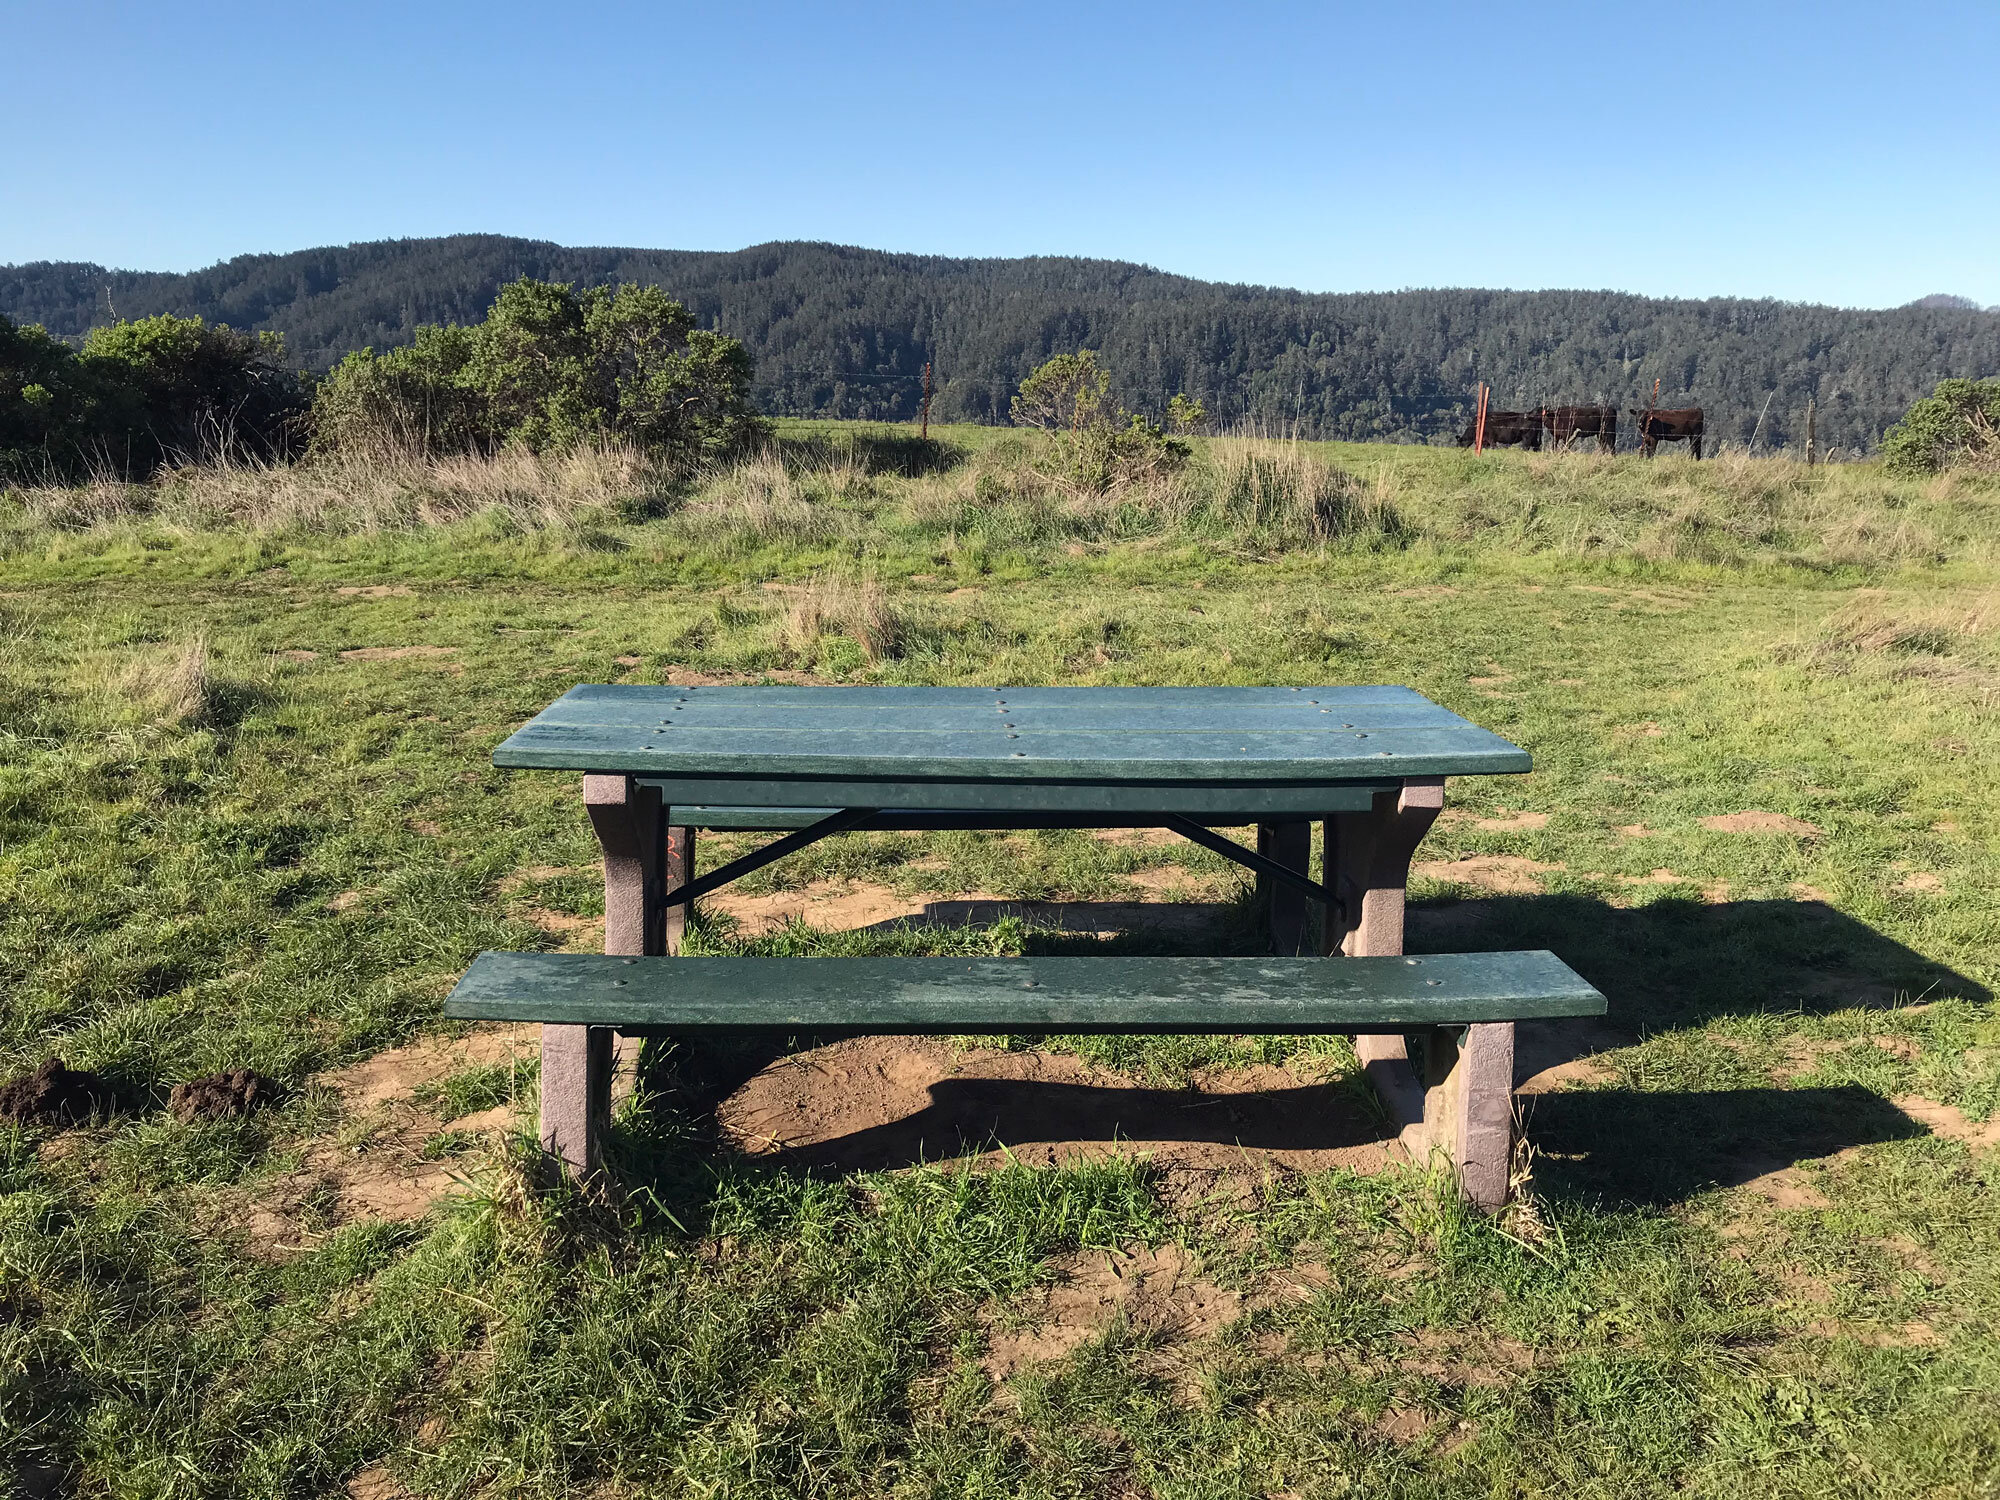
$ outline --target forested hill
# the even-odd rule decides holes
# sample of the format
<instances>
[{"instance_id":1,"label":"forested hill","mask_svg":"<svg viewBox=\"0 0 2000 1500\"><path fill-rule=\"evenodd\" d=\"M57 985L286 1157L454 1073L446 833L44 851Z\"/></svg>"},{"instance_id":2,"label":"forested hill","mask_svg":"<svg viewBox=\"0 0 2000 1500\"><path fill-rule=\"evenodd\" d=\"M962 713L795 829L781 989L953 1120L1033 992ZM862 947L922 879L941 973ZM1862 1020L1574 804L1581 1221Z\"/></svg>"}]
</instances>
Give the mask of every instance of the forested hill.
<instances>
[{"instance_id":1,"label":"forested hill","mask_svg":"<svg viewBox=\"0 0 2000 1500\"><path fill-rule=\"evenodd\" d=\"M1497 407L1604 400L1643 406L1657 376L1662 406L1703 405L1712 435L1745 442L1769 400L1763 444L1800 441L1807 395L1818 399L1823 443L1863 448L1942 377L2000 375L2000 315L1945 296L1895 310L1869 311L1740 299L1662 300L1608 292L1439 290L1327 295L1196 281L1131 264L1068 258L964 260L788 242L723 253L574 248L497 236L462 235L242 257L190 274L127 272L68 262L0 267L0 313L72 338L107 320L168 312L281 332L301 364L324 369L351 348L405 343L418 323L480 319L500 285L521 275L583 283L650 281L687 303L704 323L743 339L756 359L758 404L773 414L903 418L916 415L925 360L936 366L938 419L1001 421L1019 379L1052 352L1097 348L1129 406L1157 413L1176 390L1201 397L1222 423L1249 418L1322 436L1435 438L1463 421L1476 380L1492 384Z\"/></svg>"}]
</instances>

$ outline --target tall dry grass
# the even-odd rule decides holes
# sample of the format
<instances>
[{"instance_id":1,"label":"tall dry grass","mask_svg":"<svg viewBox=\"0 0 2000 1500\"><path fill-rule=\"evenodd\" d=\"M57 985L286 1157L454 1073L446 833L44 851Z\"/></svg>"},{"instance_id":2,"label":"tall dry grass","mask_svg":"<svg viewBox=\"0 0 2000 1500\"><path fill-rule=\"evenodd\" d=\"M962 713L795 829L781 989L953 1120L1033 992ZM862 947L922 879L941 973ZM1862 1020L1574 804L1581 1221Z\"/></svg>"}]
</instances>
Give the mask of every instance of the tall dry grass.
<instances>
[{"instance_id":1,"label":"tall dry grass","mask_svg":"<svg viewBox=\"0 0 2000 1500\"><path fill-rule=\"evenodd\" d=\"M484 515L528 531L561 530L620 507L628 509L670 489L673 482L637 449L606 444L548 456L513 447L489 456L382 459L326 456L293 464L215 461L180 466L143 485L103 477L78 486L33 486L17 492L19 525L63 534L134 525L187 534L230 530L334 535L447 526Z\"/></svg>"},{"instance_id":2,"label":"tall dry grass","mask_svg":"<svg viewBox=\"0 0 2000 1500\"><path fill-rule=\"evenodd\" d=\"M862 554L892 545L922 545L948 558L976 552L1179 537L1249 553L1423 546L1663 562L1875 568L2000 559L2000 479L1960 474L1908 481L1869 465L1814 466L1734 451L1706 461L1574 453L1472 455L1458 450L1308 443L1282 433L1245 431L1201 441L1190 461L1100 492L1053 478L1032 434L1001 433L956 450L898 435L843 434L777 441L739 461L696 476L658 471L638 451L610 446L542 457L517 449L486 457L366 462L319 459L291 466L201 465L175 470L149 486L111 482L17 490L0 503L0 548L16 554L78 535L296 532L317 535L436 529L477 522L500 534L549 533L587 546L624 528L644 528L661 548L738 558L768 549Z\"/></svg>"},{"instance_id":3,"label":"tall dry grass","mask_svg":"<svg viewBox=\"0 0 2000 1500\"><path fill-rule=\"evenodd\" d=\"M809 666L817 659L827 636L842 636L855 642L870 663L901 655L908 624L902 611L892 604L878 577L871 571L853 575L835 572L818 575L795 590L778 627L779 644L796 663Z\"/></svg>"}]
</instances>

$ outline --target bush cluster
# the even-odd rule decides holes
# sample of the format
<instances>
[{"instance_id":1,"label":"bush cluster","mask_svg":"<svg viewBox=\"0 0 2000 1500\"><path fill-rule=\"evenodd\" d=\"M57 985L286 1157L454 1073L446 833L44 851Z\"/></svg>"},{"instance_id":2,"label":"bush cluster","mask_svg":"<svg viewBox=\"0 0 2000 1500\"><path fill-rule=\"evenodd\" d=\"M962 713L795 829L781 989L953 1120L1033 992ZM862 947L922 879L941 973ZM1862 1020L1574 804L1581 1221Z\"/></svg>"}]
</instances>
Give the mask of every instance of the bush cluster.
<instances>
[{"instance_id":1,"label":"bush cluster","mask_svg":"<svg viewBox=\"0 0 2000 1500\"><path fill-rule=\"evenodd\" d=\"M212 459L279 459L303 448L368 458L490 454L509 446L560 454L597 440L615 442L684 468L735 455L765 430L749 401L751 361L739 341L697 327L689 310L654 287L584 289L523 278L503 288L488 316L476 325L423 326L409 348L351 353L317 384L288 367L280 335L248 334L193 318L161 316L97 327L76 350L40 329L0 319L0 477L43 481L92 474L144 479L166 464Z\"/></svg>"},{"instance_id":2,"label":"bush cluster","mask_svg":"<svg viewBox=\"0 0 2000 1500\"><path fill-rule=\"evenodd\" d=\"M1957 379L1942 381L1931 396L1915 402L1903 419L1885 434L1880 450L1890 471L1908 474L1932 474L1955 468L2000 468L2000 379L1978 381Z\"/></svg>"},{"instance_id":3,"label":"bush cluster","mask_svg":"<svg viewBox=\"0 0 2000 1500\"><path fill-rule=\"evenodd\" d=\"M41 478L73 476L88 471L144 476L165 462L222 456L280 457L296 443L308 388L302 377L288 367L280 335L250 334L201 320L163 315L98 327L75 350L35 326L19 326L0 316L0 476Z\"/></svg>"},{"instance_id":4,"label":"bush cluster","mask_svg":"<svg viewBox=\"0 0 2000 1500\"><path fill-rule=\"evenodd\" d=\"M481 324L424 326L411 346L379 355L367 349L346 356L321 383L311 410L315 443L326 448L365 453L430 455L487 452L515 443L537 452L565 451L592 440L613 439L633 444L654 456L689 465L721 459L740 451L764 430L750 402L751 360L739 341L697 327L689 310L652 286L585 289L523 278L504 288Z\"/></svg>"},{"instance_id":5,"label":"bush cluster","mask_svg":"<svg viewBox=\"0 0 2000 1500\"><path fill-rule=\"evenodd\" d=\"M1099 493L1169 473L1185 464L1193 451L1189 444L1143 416L1123 409L1109 393L1110 374L1099 365L1094 350L1055 356L1033 371L1022 383L1009 408L1013 423L1047 433L1046 463L1051 473L1085 491ZM1207 419L1201 403L1177 394L1168 405L1168 420L1182 433L1194 431Z\"/></svg>"}]
</instances>

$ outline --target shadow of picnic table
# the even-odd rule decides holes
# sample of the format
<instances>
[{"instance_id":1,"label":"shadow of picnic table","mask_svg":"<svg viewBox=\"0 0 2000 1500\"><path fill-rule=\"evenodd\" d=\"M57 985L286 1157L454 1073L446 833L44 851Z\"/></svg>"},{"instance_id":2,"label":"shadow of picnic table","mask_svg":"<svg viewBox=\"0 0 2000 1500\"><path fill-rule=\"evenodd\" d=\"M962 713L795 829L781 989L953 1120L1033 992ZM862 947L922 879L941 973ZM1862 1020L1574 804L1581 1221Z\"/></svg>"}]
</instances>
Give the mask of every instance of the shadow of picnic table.
<instances>
[{"instance_id":1,"label":"shadow of picnic table","mask_svg":"<svg viewBox=\"0 0 2000 1500\"><path fill-rule=\"evenodd\" d=\"M1889 1008L1949 997L1990 1003L1992 991L1822 902L1662 900L1630 908L1566 894L1491 897L1413 904L1406 944L1412 953L1550 948L1605 992L1610 1013L1599 1020L1523 1024L1517 1077L1561 1078L1564 1066L1668 1030L1698 1028L1725 1016ZM1927 1127L1863 1087L1636 1089L1596 1086L1543 1092L1525 1100L1528 1133L1540 1152L1537 1187L1552 1197L1665 1206L1712 1187L1737 1185L1851 1147L1920 1136ZM1013 1146L1051 1140L1172 1142L1273 1151L1337 1150L1389 1139L1386 1123L1322 1087L1302 1087L1233 1095L1227 1111L1210 1110L1188 1091L1089 1086L1041 1080L965 1079L932 1086L928 1104L903 1117L769 1158L777 1170L883 1170L1003 1143ZM745 1038L681 1047L675 1068L680 1105L708 1111L756 1072L813 1039ZM1106 903L1037 904L1030 951L1090 951L1135 915ZM1192 912L1149 933L1138 925L1103 951L1187 951L1202 938ZM1203 908L1226 952L1248 931L1236 905ZM983 913L940 902L932 925L959 926Z\"/></svg>"}]
</instances>

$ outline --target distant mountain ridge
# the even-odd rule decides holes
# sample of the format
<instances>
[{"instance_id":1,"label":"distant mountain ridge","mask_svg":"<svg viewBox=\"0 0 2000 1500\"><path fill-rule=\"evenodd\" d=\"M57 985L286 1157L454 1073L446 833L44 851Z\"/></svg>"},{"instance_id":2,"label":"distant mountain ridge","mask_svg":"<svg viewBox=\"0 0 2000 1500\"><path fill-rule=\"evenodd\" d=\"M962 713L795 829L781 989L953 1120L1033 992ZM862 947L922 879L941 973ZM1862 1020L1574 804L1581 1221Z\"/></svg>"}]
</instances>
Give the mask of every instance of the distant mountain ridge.
<instances>
[{"instance_id":1,"label":"distant mountain ridge","mask_svg":"<svg viewBox=\"0 0 2000 1500\"><path fill-rule=\"evenodd\" d=\"M1614 292L1445 289L1331 295L1199 281L1134 264L1077 258L959 259L790 241L725 252L570 247L497 235L454 235L245 256L188 274L108 270L95 264L43 262L0 267L0 314L73 338L106 321L168 312L283 333L301 365L323 370L352 348L402 345L420 323L478 320L501 285L521 275L582 283L652 282L685 302L704 323L742 339L757 360L757 401L773 414L908 419L919 411L925 362L935 367L934 419L1002 422L1018 380L1052 352L1097 348L1128 405L1157 413L1176 390L1201 397L1220 422L1256 421L1325 437L1440 439L1466 419L1476 381L1492 385L1496 407L1599 401L1643 407L1658 378L1662 406L1704 405L1711 434L1740 444L1759 431L1763 445L1800 441L1806 397L1817 399L1823 444L1863 448L1941 378L2000 375L2000 316L1941 294L1897 310L1856 310L1748 299L1655 299Z\"/></svg>"}]
</instances>

